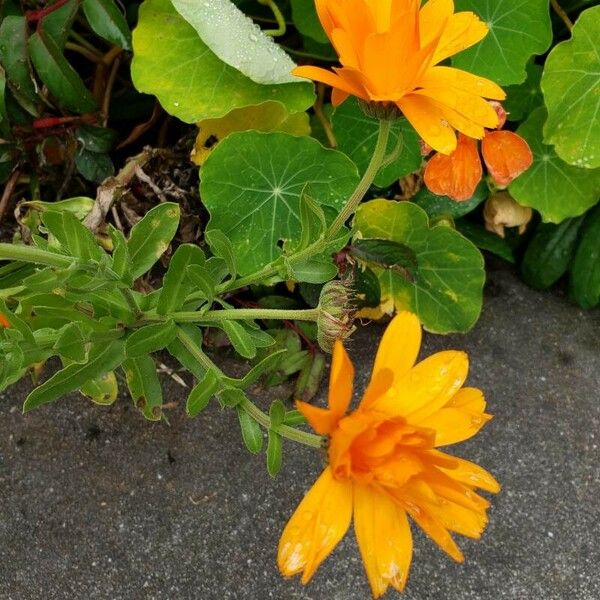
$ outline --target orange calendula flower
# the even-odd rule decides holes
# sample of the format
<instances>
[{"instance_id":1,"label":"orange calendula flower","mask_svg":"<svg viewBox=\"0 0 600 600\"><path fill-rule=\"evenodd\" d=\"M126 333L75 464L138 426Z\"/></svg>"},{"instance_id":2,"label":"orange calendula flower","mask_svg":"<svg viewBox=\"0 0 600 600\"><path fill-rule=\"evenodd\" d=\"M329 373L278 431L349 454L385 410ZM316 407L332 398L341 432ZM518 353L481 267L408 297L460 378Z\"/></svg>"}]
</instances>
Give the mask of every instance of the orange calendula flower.
<instances>
[{"instance_id":1,"label":"orange calendula flower","mask_svg":"<svg viewBox=\"0 0 600 600\"><path fill-rule=\"evenodd\" d=\"M340 341L335 345L329 389L329 404L327 410L298 401L297 406L318 433L329 436L328 465L304 498L284 529L278 549L278 566L286 577L302 573L302 582L307 583L320 565L346 533L353 519L357 540L374 597L382 596L390 585L401 592L405 586L412 557L412 540L409 517L455 560L463 562L463 555L452 536L452 532L478 539L487 524L486 510L490 503L475 492L476 488L498 493L500 486L489 473L474 463L441 452L438 448L471 438L491 418L485 411L485 400L480 390L463 386L468 370L468 357L462 352L448 351L435 354L415 365L421 342L421 327L417 317L404 311L394 318L385 332L377 354L370 383L357 410L347 415L353 388L353 366Z\"/></svg>"},{"instance_id":2,"label":"orange calendula flower","mask_svg":"<svg viewBox=\"0 0 600 600\"><path fill-rule=\"evenodd\" d=\"M477 186L481 180L483 172L476 140L460 133L456 151L448 155L437 153L428 161L424 174L424 182L428 189L438 195L447 196L457 201L469 200L474 194ZM489 174L496 185L503 189L533 164L533 156L527 141L514 132L501 130L506 120L506 113L499 103L490 103L499 116L498 130L486 132L481 144L481 152Z\"/></svg>"},{"instance_id":3,"label":"orange calendula flower","mask_svg":"<svg viewBox=\"0 0 600 600\"><path fill-rule=\"evenodd\" d=\"M337 52L342 66L329 71L315 66L299 66L292 72L296 75L322 82L333 87L332 103L336 106L352 95L366 102L398 107L425 141L437 151L450 155L457 145L455 129L477 140L483 137L485 128L496 128L499 118L484 98L500 100L506 98L503 90L491 81L452 67L440 66L441 62L482 40L488 32L487 26L472 12L454 13L454 0L430 0L421 7L421 0L315 0L320 21Z\"/></svg>"},{"instance_id":4,"label":"orange calendula flower","mask_svg":"<svg viewBox=\"0 0 600 600\"><path fill-rule=\"evenodd\" d=\"M4 328L8 328L10 327L10 323L4 314L0 313L0 327Z\"/></svg>"}]
</instances>

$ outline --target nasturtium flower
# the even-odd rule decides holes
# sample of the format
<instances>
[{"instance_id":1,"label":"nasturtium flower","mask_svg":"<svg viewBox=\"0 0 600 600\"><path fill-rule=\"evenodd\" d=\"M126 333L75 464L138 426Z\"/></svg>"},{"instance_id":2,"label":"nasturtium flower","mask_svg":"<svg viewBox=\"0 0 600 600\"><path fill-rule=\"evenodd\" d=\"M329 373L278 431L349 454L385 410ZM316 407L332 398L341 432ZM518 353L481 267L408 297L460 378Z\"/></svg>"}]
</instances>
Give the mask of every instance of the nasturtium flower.
<instances>
[{"instance_id":1,"label":"nasturtium flower","mask_svg":"<svg viewBox=\"0 0 600 600\"><path fill-rule=\"evenodd\" d=\"M412 539L409 517L455 560L463 562L463 555L452 536L452 532L479 539L487 523L488 500L476 493L476 488L497 493L500 488L495 479L480 466L442 451L438 448L471 438L492 417L485 413L485 400L480 390L463 386L468 370L468 358L464 352L448 351L436 353L415 365L421 342L421 327L417 317L404 311L394 318L386 330L376 356L371 380L357 409L348 414L353 388L353 366L341 343L336 343L333 356L327 409L300 402L296 405L318 434L329 436L328 464L299 505L283 531L278 550L278 565L285 577L302 573L301 583L307 583L320 565L346 533L352 520L362 558L374 597L379 597L391 586L400 591L405 587L412 557Z\"/></svg>"},{"instance_id":2,"label":"nasturtium flower","mask_svg":"<svg viewBox=\"0 0 600 600\"><path fill-rule=\"evenodd\" d=\"M447 196L457 201L469 200L474 194L477 186L481 180L483 173L478 147L478 141L460 133L456 150L449 155L437 152L429 160L424 171L424 182L427 188L435 194ZM493 182L500 188L504 188L533 164L533 156L527 141L514 132L502 130L506 120L506 113L499 103L490 103L500 117L496 131L486 131L481 143L481 153L488 172Z\"/></svg>"},{"instance_id":3,"label":"nasturtium flower","mask_svg":"<svg viewBox=\"0 0 600 600\"><path fill-rule=\"evenodd\" d=\"M452 67L439 65L445 60L482 40L488 32L488 26L472 12L454 12L454 0L430 0L421 7L421 0L315 0L318 16L339 57L341 67L330 71L314 66L299 66L292 72L296 75L322 82L333 87L332 102L336 107L351 95L371 104L394 105L403 113L419 134L433 149L446 154L453 152L457 145L456 130L476 139L483 138L485 128L496 128L499 118L484 98L502 100L506 95L499 86L489 80Z\"/></svg>"},{"instance_id":4,"label":"nasturtium flower","mask_svg":"<svg viewBox=\"0 0 600 600\"><path fill-rule=\"evenodd\" d=\"M4 314L0 313L0 328L8 328L10 327L10 323L8 319L6 318Z\"/></svg>"}]
</instances>

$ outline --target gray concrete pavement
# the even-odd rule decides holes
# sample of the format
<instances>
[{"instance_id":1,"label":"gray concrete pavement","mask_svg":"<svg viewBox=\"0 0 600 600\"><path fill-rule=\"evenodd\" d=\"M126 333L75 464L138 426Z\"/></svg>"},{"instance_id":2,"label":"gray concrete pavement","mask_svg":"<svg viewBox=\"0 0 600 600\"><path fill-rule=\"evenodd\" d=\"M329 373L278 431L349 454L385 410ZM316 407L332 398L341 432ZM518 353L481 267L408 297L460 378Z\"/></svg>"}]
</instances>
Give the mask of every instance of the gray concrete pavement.
<instances>
[{"instance_id":1,"label":"gray concrete pavement","mask_svg":"<svg viewBox=\"0 0 600 600\"><path fill-rule=\"evenodd\" d=\"M186 419L181 408L170 411L170 425L146 423L124 398L109 408L95 407L79 396L68 398L24 416L19 411L28 386L21 382L0 398L0 598L14 600L164 600L264 600L356 600L370 597L353 536L347 537L306 588L278 576L275 560L278 537L289 515L321 468L312 450L287 443L283 471L273 483L266 474L262 458L253 457L242 447L235 414L212 407L195 420ZM460 540L468 561L458 566L417 533L414 563L404 600L597 600L600 596L600 315L580 311L559 294L539 294L528 289L503 268L491 273L484 313L477 327L466 336L427 336L423 354L445 348L463 348L471 354L471 384L484 388L494 419L478 437L458 447L460 454L489 468L503 484L503 492L494 500L489 528L481 541ZM357 332L350 350L356 360L359 387L364 386L380 330L374 326ZM182 389L171 380L165 380L166 400L183 403Z\"/></svg>"}]
</instances>

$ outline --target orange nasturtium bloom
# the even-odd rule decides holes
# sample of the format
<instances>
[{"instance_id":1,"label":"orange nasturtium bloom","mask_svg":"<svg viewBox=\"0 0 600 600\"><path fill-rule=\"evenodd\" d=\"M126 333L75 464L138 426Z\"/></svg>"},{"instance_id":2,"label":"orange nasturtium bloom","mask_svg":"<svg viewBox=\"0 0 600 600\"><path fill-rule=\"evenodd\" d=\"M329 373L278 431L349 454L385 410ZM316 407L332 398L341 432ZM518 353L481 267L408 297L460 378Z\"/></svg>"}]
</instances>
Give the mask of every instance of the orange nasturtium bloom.
<instances>
[{"instance_id":1,"label":"orange nasturtium bloom","mask_svg":"<svg viewBox=\"0 0 600 600\"><path fill-rule=\"evenodd\" d=\"M430 0L421 8L421 0L316 0L316 9L324 29L336 50L342 66L331 71L313 66L299 66L292 71L296 75L322 82L333 87L332 101L335 107L352 95L366 102L396 105L428 145L441 153L450 154L457 146L455 129L477 140L483 137L485 128L496 128L498 121L497 114L483 98L502 100L506 95L499 86L489 80L452 67L440 66L441 62L482 40L489 29L473 12L454 13L454 0Z\"/></svg>"},{"instance_id":2,"label":"orange nasturtium bloom","mask_svg":"<svg viewBox=\"0 0 600 600\"><path fill-rule=\"evenodd\" d=\"M485 411L485 400L480 390L463 386L468 370L468 358L464 352L450 351L437 353L414 365L421 343L421 327L417 317L404 311L394 318L384 334L375 361L371 381L357 410L347 415L353 387L353 367L341 343L337 342L334 350L329 391L329 407L325 409L298 402L297 406L318 433L329 436L328 465L301 502L283 531L278 550L278 566L286 577L302 573L302 583L307 582L345 534L353 517L357 540L374 597L383 595L390 585L402 592L406 583L412 556L412 538L408 517L415 521L441 548L457 561L463 561L463 554L451 536L452 532L478 539L487 523L486 511L490 502L475 492L476 488L497 493L500 488L495 479L478 465L442 452L437 448L469 439L491 418Z\"/></svg>"},{"instance_id":3,"label":"orange nasturtium bloom","mask_svg":"<svg viewBox=\"0 0 600 600\"><path fill-rule=\"evenodd\" d=\"M10 323L6 317L5 318L4 314L0 313L0 328L8 328L10 327Z\"/></svg>"}]
</instances>

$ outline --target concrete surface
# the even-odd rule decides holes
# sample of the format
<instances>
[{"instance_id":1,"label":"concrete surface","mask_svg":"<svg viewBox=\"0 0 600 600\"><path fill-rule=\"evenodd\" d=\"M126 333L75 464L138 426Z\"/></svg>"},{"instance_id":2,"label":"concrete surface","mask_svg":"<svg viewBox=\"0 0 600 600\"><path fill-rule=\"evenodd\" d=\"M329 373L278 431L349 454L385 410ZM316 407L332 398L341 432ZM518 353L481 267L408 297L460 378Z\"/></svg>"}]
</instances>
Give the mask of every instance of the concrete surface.
<instances>
[{"instance_id":1,"label":"concrete surface","mask_svg":"<svg viewBox=\"0 0 600 600\"><path fill-rule=\"evenodd\" d=\"M19 409L28 387L23 383L6 392L0 403L0 598L10 600L95 599L131 599L352 600L370 597L353 536L349 535L307 588L279 577L275 563L277 541L285 522L322 466L312 450L287 443L283 470L275 482L269 480L261 458L250 456L242 446L235 414L212 407L194 421L185 418L181 408L171 410L171 425L146 423L124 398L110 408L95 407L80 397L67 398L23 417ZM464 565L456 565L423 536L417 533L415 556L405 600L465 600L470 599L595 600L600 598L600 393L600 321L598 313L583 313L559 294L539 294L526 288L504 269L491 272L484 313L476 329L465 336L427 337L423 354L445 348L463 348L471 352L471 383L485 389L495 419L477 438L457 448L459 453L488 467L503 484L503 492L494 500L490 526L481 542L460 539L468 559ZM357 332L351 350L358 361L359 387L364 386L380 331L375 326ZM168 378L165 382L167 400L183 403L182 389Z\"/></svg>"}]
</instances>

